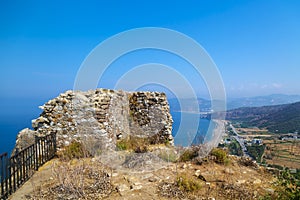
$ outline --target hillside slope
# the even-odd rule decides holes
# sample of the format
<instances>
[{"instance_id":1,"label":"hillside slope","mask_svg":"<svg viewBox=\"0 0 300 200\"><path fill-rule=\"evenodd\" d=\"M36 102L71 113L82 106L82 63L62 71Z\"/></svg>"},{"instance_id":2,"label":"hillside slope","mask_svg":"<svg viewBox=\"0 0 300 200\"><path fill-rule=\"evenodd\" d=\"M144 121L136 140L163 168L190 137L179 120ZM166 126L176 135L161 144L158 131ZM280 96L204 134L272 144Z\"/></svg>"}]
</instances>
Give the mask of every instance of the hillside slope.
<instances>
[{"instance_id":1,"label":"hillside slope","mask_svg":"<svg viewBox=\"0 0 300 200\"><path fill-rule=\"evenodd\" d=\"M284 133L300 131L300 102L296 102L298 103L287 104L274 106L252 107L239 108L233 110L227 111L227 119L230 120L238 121L242 123L247 126L256 126L260 128L266 128L272 132L279 132Z\"/></svg>"},{"instance_id":2,"label":"hillside slope","mask_svg":"<svg viewBox=\"0 0 300 200\"><path fill-rule=\"evenodd\" d=\"M171 199L232 199L258 199L267 196L278 196L276 188L274 188L277 178L260 167L247 166L237 157L230 157L231 162L228 165L218 164L213 161L209 160L200 165L189 163L158 162L160 167L149 171L147 170L141 171L135 167L145 164L147 168L156 161L147 159L145 162L129 168L123 166L115 169L107 169L97 158L91 159L87 158L79 160L73 160L69 162L65 162L58 159L51 160L15 193L8 199L43 199L47 200L58 199L106 199L119 200L130 199L135 200L162 199L166 200ZM143 157L143 154L138 154L139 157Z\"/></svg>"}]
</instances>

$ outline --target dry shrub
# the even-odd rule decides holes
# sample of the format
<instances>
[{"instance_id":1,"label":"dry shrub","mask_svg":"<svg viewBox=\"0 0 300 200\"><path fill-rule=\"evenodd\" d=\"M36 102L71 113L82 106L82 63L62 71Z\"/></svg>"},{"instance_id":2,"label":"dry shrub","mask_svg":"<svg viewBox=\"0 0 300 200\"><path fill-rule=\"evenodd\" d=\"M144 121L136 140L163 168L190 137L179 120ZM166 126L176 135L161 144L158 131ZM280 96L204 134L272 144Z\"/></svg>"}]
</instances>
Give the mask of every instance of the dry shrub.
<instances>
[{"instance_id":1,"label":"dry shrub","mask_svg":"<svg viewBox=\"0 0 300 200\"><path fill-rule=\"evenodd\" d=\"M180 162L184 162L191 161L197 157L198 155L198 148L195 146L191 146L193 147L186 148L180 156L179 159Z\"/></svg>"},{"instance_id":2,"label":"dry shrub","mask_svg":"<svg viewBox=\"0 0 300 200\"><path fill-rule=\"evenodd\" d=\"M70 144L70 145L64 147L64 149L60 152L58 154L59 158L62 160L68 161L75 158L80 159L78 158L83 158L90 157L91 155L86 149L82 143L77 141L72 141Z\"/></svg>"},{"instance_id":3,"label":"dry shrub","mask_svg":"<svg viewBox=\"0 0 300 200\"><path fill-rule=\"evenodd\" d=\"M113 187L109 175L101 164L96 162L89 163L85 163L85 161L80 160L68 162L60 162L54 165L52 169L53 175L53 180L45 185L41 186L38 192L31 195L29 199L69 199L73 200L78 199L101 199L108 196L113 191Z\"/></svg>"},{"instance_id":4,"label":"dry shrub","mask_svg":"<svg viewBox=\"0 0 300 200\"><path fill-rule=\"evenodd\" d=\"M241 159L240 157L239 164L240 164L247 167L252 167L256 168L259 166L254 162L253 161L251 158L242 157Z\"/></svg>"},{"instance_id":5,"label":"dry shrub","mask_svg":"<svg viewBox=\"0 0 300 200\"><path fill-rule=\"evenodd\" d=\"M178 174L178 175L176 179L173 183L164 182L158 185L158 192L160 196L166 197L172 199L182 199L186 197L190 197L188 198L189 200L191 196L192 197L202 188L202 184L200 180L193 176L185 173Z\"/></svg>"},{"instance_id":6,"label":"dry shrub","mask_svg":"<svg viewBox=\"0 0 300 200\"><path fill-rule=\"evenodd\" d=\"M227 199L241 199L246 200L257 199L256 195L254 193L255 190L250 190L245 187L246 186L241 185L237 185L226 183L219 183L218 188L218 192L219 194Z\"/></svg>"},{"instance_id":7,"label":"dry shrub","mask_svg":"<svg viewBox=\"0 0 300 200\"><path fill-rule=\"evenodd\" d=\"M184 192L181 190L177 184L178 183L172 183L162 182L162 183L158 185L158 192L160 196L172 199L183 199L185 196Z\"/></svg>"}]
</instances>

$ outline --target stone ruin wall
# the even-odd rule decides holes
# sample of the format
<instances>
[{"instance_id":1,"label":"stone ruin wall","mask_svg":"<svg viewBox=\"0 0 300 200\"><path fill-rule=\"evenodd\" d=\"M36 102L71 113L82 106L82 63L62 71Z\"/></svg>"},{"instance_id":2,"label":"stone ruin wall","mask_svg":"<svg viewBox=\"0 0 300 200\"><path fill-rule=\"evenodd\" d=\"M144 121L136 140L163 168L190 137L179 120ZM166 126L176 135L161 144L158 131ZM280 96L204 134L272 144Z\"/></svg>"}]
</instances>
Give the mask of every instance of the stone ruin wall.
<instances>
[{"instance_id":1,"label":"stone ruin wall","mask_svg":"<svg viewBox=\"0 0 300 200\"><path fill-rule=\"evenodd\" d=\"M156 143L161 143L168 142L173 145L172 128L173 121L169 109L169 105L165 94L157 92L130 92L101 89L97 89L85 92L77 91L68 91L49 101L40 107L43 111L38 119L32 120L32 126L34 130L25 129L20 132L17 138L16 147L21 148L27 146L29 141L34 141L34 135L40 136L55 132L57 133L58 148L69 144L74 140L82 141L93 151L100 149L115 149L116 140L130 136L155 138Z\"/></svg>"}]
</instances>

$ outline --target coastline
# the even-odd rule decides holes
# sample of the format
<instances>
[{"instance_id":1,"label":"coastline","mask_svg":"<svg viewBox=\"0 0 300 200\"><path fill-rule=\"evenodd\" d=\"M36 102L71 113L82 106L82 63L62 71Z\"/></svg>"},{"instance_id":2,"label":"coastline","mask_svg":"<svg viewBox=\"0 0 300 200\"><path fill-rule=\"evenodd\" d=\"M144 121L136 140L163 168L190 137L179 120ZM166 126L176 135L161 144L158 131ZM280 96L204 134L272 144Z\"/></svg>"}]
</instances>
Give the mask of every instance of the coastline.
<instances>
[{"instance_id":1,"label":"coastline","mask_svg":"<svg viewBox=\"0 0 300 200\"><path fill-rule=\"evenodd\" d=\"M211 112L206 111L208 112L203 112L189 111L173 111L171 112L181 113L194 114L200 114L198 115L205 114L210 114Z\"/></svg>"},{"instance_id":2,"label":"coastline","mask_svg":"<svg viewBox=\"0 0 300 200\"><path fill-rule=\"evenodd\" d=\"M219 143L222 139L225 134L225 125L226 121L224 120L214 119L210 119L215 123L215 127L212 134L212 139L207 143L210 143L211 147L217 147Z\"/></svg>"}]
</instances>

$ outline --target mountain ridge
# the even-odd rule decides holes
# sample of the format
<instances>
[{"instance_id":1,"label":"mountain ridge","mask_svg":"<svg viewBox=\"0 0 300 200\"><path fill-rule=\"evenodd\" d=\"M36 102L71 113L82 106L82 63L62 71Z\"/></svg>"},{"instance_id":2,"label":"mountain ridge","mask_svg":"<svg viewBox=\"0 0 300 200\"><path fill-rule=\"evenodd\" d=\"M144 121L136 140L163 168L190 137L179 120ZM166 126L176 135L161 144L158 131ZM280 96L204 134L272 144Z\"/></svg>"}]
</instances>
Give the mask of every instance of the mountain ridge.
<instances>
[{"instance_id":1,"label":"mountain ridge","mask_svg":"<svg viewBox=\"0 0 300 200\"><path fill-rule=\"evenodd\" d=\"M293 103L300 101L300 95L273 94L270 95L262 96L247 97L233 98L228 98L226 103L227 105L227 110L229 110L242 107L257 107L273 105L279 105ZM212 100L204 99L206 98L197 97L197 100L192 98L182 98L184 99L169 98L168 100L172 111L194 111L198 109L198 108L203 112L211 111ZM219 105L218 104L218 100L213 100L215 104ZM183 104L184 105L179 105L179 101Z\"/></svg>"},{"instance_id":2,"label":"mountain ridge","mask_svg":"<svg viewBox=\"0 0 300 200\"><path fill-rule=\"evenodd\" d=\"M226 112L226 119L241 122L245 126L255 126L261 128L266 128L270 131L275 133L278 132L285 133L296 132L300 132L300 101L295 103L278 105L273 106L251 107L246 107L230 110Z\"/></svg>"}]
</instances>

